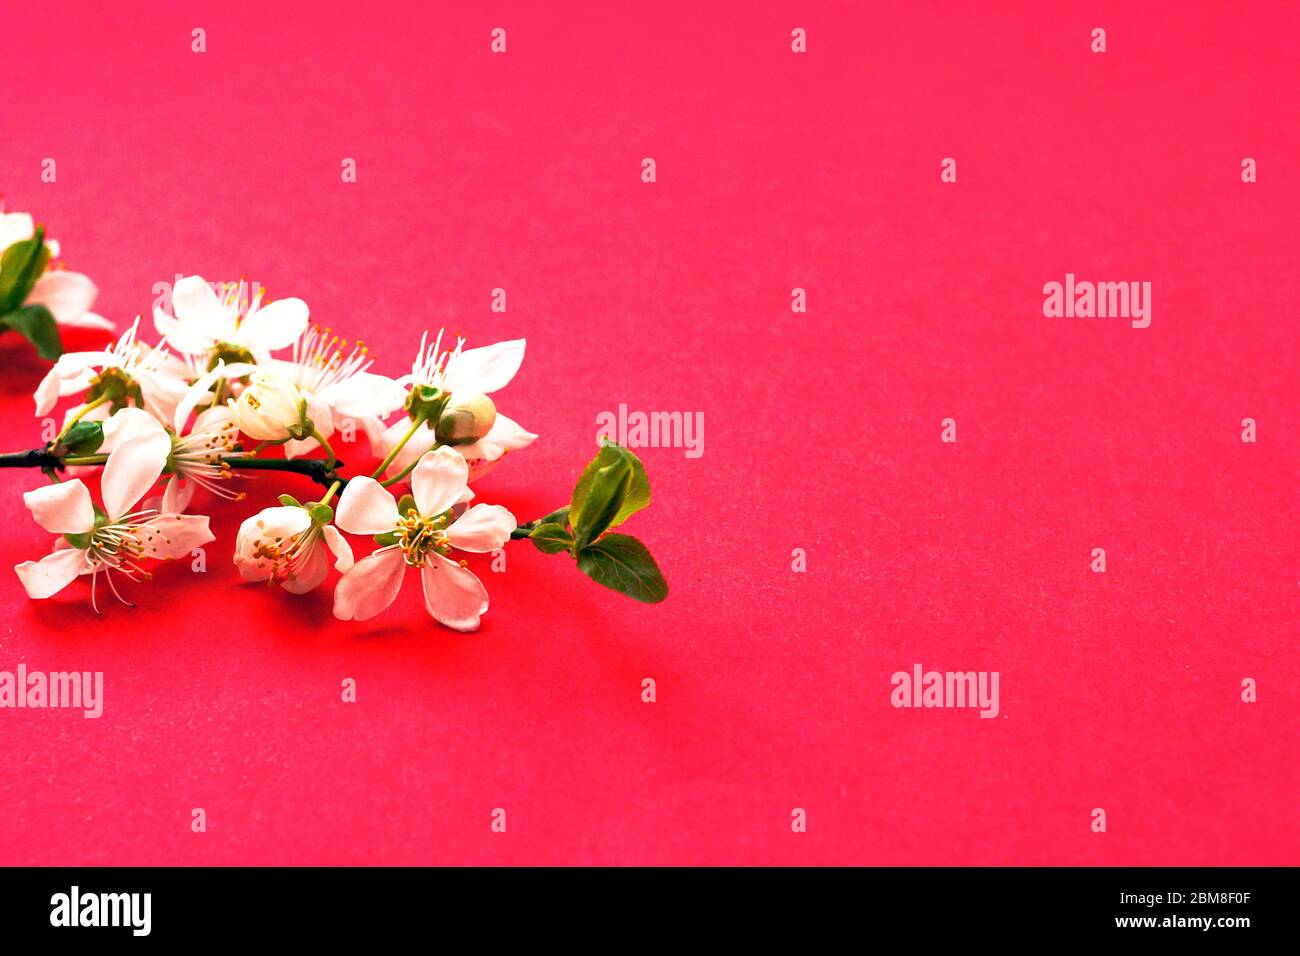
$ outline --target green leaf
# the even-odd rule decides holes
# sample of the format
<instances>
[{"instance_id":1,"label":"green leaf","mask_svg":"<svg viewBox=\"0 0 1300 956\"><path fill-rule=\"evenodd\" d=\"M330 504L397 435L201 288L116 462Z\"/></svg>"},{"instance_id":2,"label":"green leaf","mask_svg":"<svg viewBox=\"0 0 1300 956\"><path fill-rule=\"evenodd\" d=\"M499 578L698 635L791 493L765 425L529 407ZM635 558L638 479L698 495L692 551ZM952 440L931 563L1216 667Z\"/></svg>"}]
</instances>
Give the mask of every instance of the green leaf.
<instances>
[{"instance_id":1,"label":"green leaf","mask_svg":"<svg viewBox=\"0 0 1300 956\"><path fill-rule=\"evenodd\" d=\"M580 516L575 521L576 546L579 551L600 536L611 524L622 507L630 488L632 480L632 468L629 462L621 458L598 470L590 484Z\"/></svg>"},{"instance_id":2,"label":"green leaf","mask_svg":"<svg viewBox=\"0 0 1300 956\"><path fill-rule=\"evenodd\" d=\"M568 528L569 505L561 508L543 517L519 524L518 530L529 533L545 524L557 524L563 527Z\"/></svg>"},{"instance_id":3,"label":"green leaf","mask_svg":"<svg viewBox=\"0 0 1300 956\"><path fill-rule=\"evenodd\" d=\"M601 450L583 471L574 490L568 516L574 527L578 524L597 472L619 460L628 461L632 470L632 481L619 509L608 526L616 527L633 514L649 505L651 498L650 486L643 464L635 454L620 445L604 440Z\"/></svg>"},{"instance_id":4,"label":"green leaf","mask_svg":"<svg viewBox=\"0 0 1300 956\"><path fill-rule=\"evenodd\" d=\"M56 321L45 305L35 304L22 307L0 316L0 327L12 329L32 343L41 357L50 360L58 359L63 351Z\"/></svg>"},{"instance_id":5,"label":"green leaf","mask_svg":"<svg viewBox=\"0 0 1300 956\"><path fill-rule=\"evenodd\" d=\"M629 535L615 533L608 535L580 551L577 560L578 568L598 583L644 603L658 603L666 598L669 589L651 554L639 540Z\"/></svg>"},{"instance_id":6,"label":"green leaf","mask_svg":"<svg viewBox=\"0 0 1300 956\"><path fill-rule=\"evenodd\" d=\"M569 550L573 543L573 539L565 527L557 523L543 523L530 532L529 538L538 549L547 554L553 554L563 551Z\"/></svg>"},{"instance_id":7,"label":"green leaf","mask_svg":"<svg viewBox=\"0 0 1300 956\"><path fill-rule=\"evenodd\" d=\"M63 436L59 443L66 450L66 454L77 456L94 454L102 444L103 438L103 427L101 422L81 420L75 423Z\"/></svg>"},{"instance_id":8,"label":"green leaf","mask_svg":"<svg viewBox=\"0 0 1300 956\"><path fill-rule=\"evenodd\" d=\"M37 225L33 237L10 245L0 260L0 316L18 309L25 301L35 283L48 265L50 254L44 243L44 228Z\"/></svg>"}]
</instances>

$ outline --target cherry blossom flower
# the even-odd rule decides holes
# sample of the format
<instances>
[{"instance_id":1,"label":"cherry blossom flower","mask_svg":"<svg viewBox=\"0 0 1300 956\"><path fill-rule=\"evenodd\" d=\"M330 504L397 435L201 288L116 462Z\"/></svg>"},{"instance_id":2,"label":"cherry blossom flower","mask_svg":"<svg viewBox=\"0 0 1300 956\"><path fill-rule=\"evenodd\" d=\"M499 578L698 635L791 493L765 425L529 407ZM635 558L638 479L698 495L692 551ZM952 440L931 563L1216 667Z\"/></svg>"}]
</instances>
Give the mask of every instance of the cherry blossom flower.
<instances>
[{"instance_id":1,"label":"cherry blossom flower","mask_svg":"<svg viewBox=\"0 0 1300 956\"><path fill-rule=\"evenodd\" d=\"M287 347L300 337L308 325L309 309L299 298L286 298L262 305L262 288L251 294L246 283L228 284L220 297L202 277L190 276L177 281L172 291L173 316L155 307L154 321L157 331L177 351L194 356L206 356L211 364L219 358L225 360L229 375L236 377L246 374L251 366L268 359L271 352Z\"/></svg>"},{"instance_id":2,"label":"cherry blossom flower","mask_svg":"<svg viewBox=\"0 0 1300 956\"><path fill-rule=\"evenodd\" d=\"M391 378L369 372L372 361L365 346L359 341L352 347L328 330L311 325L294 345L291 360L272 360L265 366L285 375L293 382L307 403L308 416L321 436L327 439L334 434L337 419L353 418L360 421L389 414L401 405L405 397L405 389ZM287 458L305 454L320 445L314 438L286 441L285 451Z\"/></svg>"},{"instance_id":3,"label":"cherry blossom flower","mask_svg":"<svg viewBox=\"0 0 1300 956\"><path fill-rule=\"evenodd\" d=\"M164 345L150 346L137 340L139 317L119 340L104 351L64 353L44 377L34 393L37 417L49 414L60 398L89 392L89 400L106 395L115 405L136 400L157 417L168 420L185 390L185 382L173 376L167 362L169 354Z\"/></svg>"},{"instance_id":4,"label":"cherry blossom flower","mask_svg":"<svg viewBox=\"0 0 1300 956\"><path fill-rule=\"evenodd\" d=\"M98 292L96 285L85 275L60 268L46 269L33 286L24 304L42 304L49 310L59 326L113 330L115 324L91 311ZM0 213L0 253L15 243L31 239L35 234L35 223L29 213ZM44 243L50 253L51 260L57 259L60 253L57 241L46 239Z\"/></svg>"},{"instance_id":5,"label":"cherry blossom flower","mask_svg":"<svg viewBox=\"0 0 1300 956\"><path fill-rule=\"evenodd\" d=\"M167 460L170 444L161 433L144 433L125 440L107 458L101 484L103 509L96 508L86 485L79 478L57 483L24 494L23 499L39 526L63 537L50 554L38 561L25 561L14 568L30 598L49 598L84 573L92 575L91 602L97 613L94 588L102 572L118 600L123 600L111 577L114 570L135 581L151 576L140 563L143 559L172 559L187 556L193 549L213 541L207 517L136 508L158 479Z\"/></svg>"},{"instance_id":6,"label":"cherry blossom flower","mask_svg":"<svg viewBox=\"0 0 1300 956\"><path fill-rule=\"evenodd\" d=\"M219 361L217 366L194 382L176 405L170 429L153 416L139 409L125 408L112 415L103 426L104 439L99 451L109 453L125 440L140 434L163 434L172 445L165 468L170 474L159 506L163 512L179 512L188 507L197 488L202 488L222 498L237 500L245 498L243 493L227 489L224 484L233 474L224 457L235 450L238 434L231 409L223 404L200 410L191 425L190 416L200 404L212 398L211 388L224 374L225 366Z\"/></svg>"},{"instance_id":7,"label":"cherry blossom flower","mask_svg":"<svg viewBox=\"0 0 1300 956\"><path fill-rule=\"evenodd\" d=\"M425 454L413 471L411 482L414 505L401 514L393 494L372 478L357 477L348 482L339 502L336 521L340 528L351 533L373 535L390 542L354 564L335 587L334 615L341 620L368 620L392 605L409 567L420 570L426 608L438 623L458 631L475 631L488 607L488 595L481 581L461 562L447 557L453 548L468 552L487 553L502 547L517 526L514 516L502 506L477 504L457 515L456 505L468 498L468 465L460 455L445 446Z\"/></svg>"},{"instance_id":8,"label":"cherry blossom flower","mask_svg":"<svg viewBox=\"0 0 1300 956\"><path fill-rule=\"evenodd\" d=\"M454 348L442 349L442 331L430 346L424 334L410 375L398 379L399 383L414 389L427 386L451 393L453 406L459 397L486 396L505 387L520 369L525 353L526 340L521 339L465 350L463 338L458 337ZM490 428L474 442L452 446L471 464L470 479L475 479L489 470L506 452L528 447L537 437L497 411ZM385 473L389 476L399 474L439 442L434 428L421 428L398 452ZM377 455L386 456L409 431L410 421L401 419L381 430L370 428Z\"/></svg>"},{"instance_id":9,"label":"cherry blossom flower","mask_svg":"<svg viewBox=\"0 0 1300 956\"><path fill-rule=\"evenodd\" d=\"M455 346L443 349L441 344L444 332L440 330L432 346L427 341L427 332L422 335L421 346L412 365L412 372L398 381L409 386L433 386L445 392L476 392L488 394L505 387L518 372L525 354L526 340L520 339L506 341L467 350L463 348L465 340L458 336Z\"/></svg>"},{"instance_id":10,"label":"cherry blossom flower","mask_svg":"<svg viewBox=\"0 0 1300 956\"><path fill-rule=\"evenodd\" d=\"M265 509L244 521L238 531L234 562L245 581L272 581L291 593L300 594L312 590L325 580L329 563L328 552L334 554L336 570L347 572L353 565L353 554L349 544L324 514L316 517L308 507L292 504Z\"/></svg>"}]
</instances>

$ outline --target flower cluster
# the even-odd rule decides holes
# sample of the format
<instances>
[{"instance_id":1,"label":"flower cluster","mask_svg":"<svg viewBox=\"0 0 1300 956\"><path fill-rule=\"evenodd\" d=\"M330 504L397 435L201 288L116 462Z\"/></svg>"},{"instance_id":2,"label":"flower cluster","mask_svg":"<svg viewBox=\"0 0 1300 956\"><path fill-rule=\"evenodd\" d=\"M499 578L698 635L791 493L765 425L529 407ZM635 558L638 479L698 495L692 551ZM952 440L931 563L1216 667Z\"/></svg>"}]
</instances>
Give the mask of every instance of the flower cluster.
<instances>
[{"instance_id":1,"label":"flower cluster","mask_svg":"<svg viewBox=\"0 0 1300 956\"><path fill-rule=\"evenodd\" d=\"M62 400L70 400L57 435L43 447L0 456L0 466L41 468L51 483L23 495L39 526L58 536L49 555L14 568L31 598L47 598L87 575L94 609L99 578L125 603L114 576L147 580L154 562L187 557L213 540L208 517L192 512L220 499L243 501L238 480L249 473L284 472L307 476L326 490L316 501L290 496L242 521L234 546L234 564L244 580L273 583L296 595L311 591L339 572L333 595L334 615L341 620L366 620L384 611L394 601L408 570L418 571L427 613L453 630L474 631L488 608L487 589L459 554L487 554L525 537L546 554L568 553L593 580L645 602L662 601L667 588L649 552L634 538L610 530L649 503L649 485L640 461L628 450L607 443L583 473L568 506L522 526L504 506L476 502L470 484L510 452L526 448L537 437L497 410L493 396L516 376L525 355L524 339L467 349L462 337L424 333L407 375L378 375L368 350L312 323L306 303L296 297L265 300L263 290L244 283L214 285L195 275L176 282L169 309L154 309L155 344L141 340L139 318L114 342L96 351L62 352L57 325L112 326L88 312L96 290L86 278L47 266L58 252L26 215L0 215L0 308L49 319L55 333L24 334L53 365L33 392L37 417L49 416ZM344 477L330 440L348 428L366 433L377 464L369 473ZM345 534L373 538L374 552L358 559ZM99 505L85 481L98 474ZM29 327L4 315L0 329Z\"/></svg>"}]
</instances>

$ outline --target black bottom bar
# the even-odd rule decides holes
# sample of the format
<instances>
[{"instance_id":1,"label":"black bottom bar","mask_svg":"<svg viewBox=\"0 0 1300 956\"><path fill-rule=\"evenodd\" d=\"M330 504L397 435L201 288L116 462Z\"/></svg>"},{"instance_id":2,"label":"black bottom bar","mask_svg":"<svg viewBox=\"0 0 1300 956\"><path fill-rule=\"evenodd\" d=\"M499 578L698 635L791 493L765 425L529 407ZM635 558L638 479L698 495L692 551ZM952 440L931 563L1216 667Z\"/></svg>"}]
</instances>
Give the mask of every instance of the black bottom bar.
<instances>
[{"instance_id":1,"label":"black bottom bar","mask_svg":"<svg viewBox=\"0 0 1300 956\"><path fill-rule=\"evenodd\" d=\"M41 868L0 870L0 920L7 942L24 939L97 945L108 940L227 943L283 940L294 944L399 941L414 937L455 945L458 938L499 945L508 941L588 941L606 946L645 943L804 944L841 937L862 941L912 940L920 953L939 942L988 943L1053 939L1131 941L1138 945L1233 944L1296 937L1296 869L1191 868L895 869L188 869Z\"/></svg>"}]
</instances>

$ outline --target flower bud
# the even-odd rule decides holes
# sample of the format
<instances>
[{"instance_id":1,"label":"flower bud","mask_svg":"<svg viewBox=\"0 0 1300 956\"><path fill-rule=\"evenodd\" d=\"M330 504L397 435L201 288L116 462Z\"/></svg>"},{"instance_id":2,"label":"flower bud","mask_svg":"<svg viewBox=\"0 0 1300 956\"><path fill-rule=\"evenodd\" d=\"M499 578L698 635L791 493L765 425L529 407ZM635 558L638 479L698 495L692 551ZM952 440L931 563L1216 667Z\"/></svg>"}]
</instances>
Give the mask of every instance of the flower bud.
<instances>
[{"instance_id":1,"label":"flower bud","mask_svg":"<svg viewBox=\"0 0 1300 956\"><path fill-rule=\"evenodd\" d=\"M472 444L483 437L490 431L496 419L495 405L488 396L480 393L456 393L443 411L436 428L437 439L443 444L450 445Z\"/></svg>"},{"instance_id":2,"label":"flower bud","mask_svg":"<svg viewBox=\"0 0 1300 956\"><path fill-rule=\"evenodd\" d=\"M289 378L277 373L263 370L254 373L250 382L243 390L233 408L233 418L240 431L256 441L279 441L284 439L305 437L304 431L305 402L294 383Z\"/></svg>"}]
</instances>

